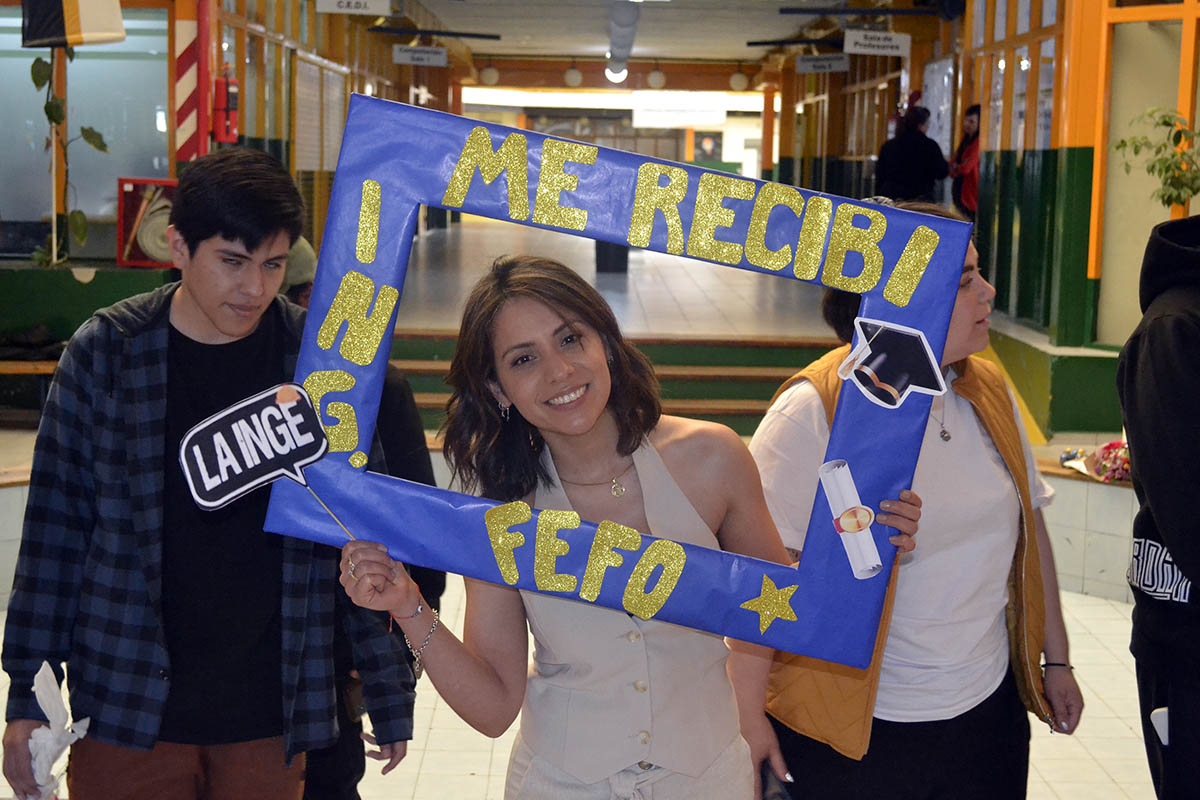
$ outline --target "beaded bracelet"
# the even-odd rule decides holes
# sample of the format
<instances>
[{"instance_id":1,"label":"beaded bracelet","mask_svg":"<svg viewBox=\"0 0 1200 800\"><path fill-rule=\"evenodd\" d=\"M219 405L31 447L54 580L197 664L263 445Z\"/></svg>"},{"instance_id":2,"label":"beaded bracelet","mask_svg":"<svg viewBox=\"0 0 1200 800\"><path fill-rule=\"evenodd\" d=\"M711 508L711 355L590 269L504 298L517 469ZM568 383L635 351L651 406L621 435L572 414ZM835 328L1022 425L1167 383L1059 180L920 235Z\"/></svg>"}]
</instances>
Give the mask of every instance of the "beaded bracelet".
<instances>
[{"instance_id":1,"label":"beaded bracelet","mask_svg":"<svg viewBox=\"0 0 1200 800\"><path fill-rule=\"evenodd\" d=\"M436 609L430 608L434 618L433 623L420 647L414 649L406 634L401 631L401 633L405 643L413 657L413 672L415 678L419 679L423 672L422 659L422 655L424 651L429 644L440 622L440 617Z\"/></svg>"},{"instance_id":2,"label":"beaded bracelet","mask_svg":"<svg viewBox=\"0 0 1200 800\"><path fill-rule=\"evenodd\" d=\"M1067 663L1055 662L1046 662L1042 664L1042 668L1044 669L1048 667L1061 667L1066 668L1070 670L1074 670L1073 666Z\"/></svg>"}]
</instances>

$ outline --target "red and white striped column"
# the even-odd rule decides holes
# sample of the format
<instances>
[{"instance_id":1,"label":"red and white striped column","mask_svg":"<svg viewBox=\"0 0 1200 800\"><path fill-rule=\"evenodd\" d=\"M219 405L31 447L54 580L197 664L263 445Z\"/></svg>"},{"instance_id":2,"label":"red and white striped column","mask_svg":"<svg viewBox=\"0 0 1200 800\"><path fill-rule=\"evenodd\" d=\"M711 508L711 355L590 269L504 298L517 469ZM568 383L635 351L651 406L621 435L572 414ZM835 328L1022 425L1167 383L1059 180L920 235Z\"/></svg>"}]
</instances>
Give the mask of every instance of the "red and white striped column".
<instances>
[{"instance_id":1,"label":"red and white striped column","mask_svg":"<svg viewBox=\"0 0 1200 800\"><path fill-rule=\"evenodd\" d=\"M208 52L211 39L211 0L177 0L175 7L174 49L175 69L175 84L174 89L175 163L190 161L208 152L209 146L208 104L210 75Z\"/></svg>"}]
</instances>

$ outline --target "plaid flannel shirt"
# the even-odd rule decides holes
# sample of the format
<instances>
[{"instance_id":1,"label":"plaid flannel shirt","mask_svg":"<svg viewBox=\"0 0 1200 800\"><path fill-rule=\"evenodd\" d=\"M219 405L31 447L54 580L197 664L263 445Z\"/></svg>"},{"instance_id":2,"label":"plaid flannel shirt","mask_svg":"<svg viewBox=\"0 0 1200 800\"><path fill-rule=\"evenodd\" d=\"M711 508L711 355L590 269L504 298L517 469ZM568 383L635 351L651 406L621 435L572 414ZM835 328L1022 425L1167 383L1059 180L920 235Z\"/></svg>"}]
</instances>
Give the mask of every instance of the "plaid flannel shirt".
<instances>
[{"instance_id":1,"label":"plaid flannel shirt","mask_svg":"<svg viewBox=\"0 0 1200 800\"><path fill-rule=\"evenodd\" d=\"M74 334L55 372L37 436L22 537L4 636L3 668L11 677L6 719L44 719L32 692L33 676L45 659L61 677L60 662L67 662L73 716L91 718L89 734L102 741L145 749L155 746L171 675L162 622L162 542L169 302L177 283L100 310ZM332 744L337 734L332 642L335 613L342 617L366 691L367 708L380 743L411 739L414 679L405 654L380 615L352 606L337 582L339 552L334 548L285 536L281 606L284 737L288 756ZM283 320L293 366L304 321L302 310L278 298L263 320Z\"/></svg>"}]
</instances>

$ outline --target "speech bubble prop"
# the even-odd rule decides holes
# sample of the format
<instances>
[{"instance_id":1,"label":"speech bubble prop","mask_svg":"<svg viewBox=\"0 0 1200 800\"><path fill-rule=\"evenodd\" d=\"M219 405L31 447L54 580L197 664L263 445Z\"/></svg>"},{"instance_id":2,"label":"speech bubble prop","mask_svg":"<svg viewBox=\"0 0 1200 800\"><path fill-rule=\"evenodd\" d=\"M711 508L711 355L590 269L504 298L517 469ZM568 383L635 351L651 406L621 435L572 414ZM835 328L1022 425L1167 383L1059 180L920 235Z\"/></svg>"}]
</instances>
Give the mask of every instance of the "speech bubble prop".
<instances>
[{"instance_id":1,"label":"speech bubble prop","mask_svg":"<svg viewBox=\"0 0 1200 800\"><path fill-rule=\"evenodd\" d=\"M485 515L494 503L362 472L373 433L395 315L420 205L435 206L820 284L863 294L862 316L922 330L935 356L941 353L969 239L968 224L701 169L357 95L351 99L296 377L314 399L328 434L330 455L307 470L309 479L354 535L384 542L394 558L496 582L498 562L488 542ZM782 649L860 667L869 664L887 581L853 577L822 491L818 492L804 553L797 571L720 551L688 552L676 585L655 618L771 644ZM825 461L842 458L853 464L862 502L873 508L910 485L928 413L929 397L915 396L896 409L878 407L857 392L841 392ZM274 484L266 529L340 546L346 535L314 499L289 482ZM584 524L555 569L582 582L596 532ZM545 591L520 559L536 557L528 544L515 550L517 588ZM895 555L887 527L871 526L886 571ZM605 589L593 602L618 608L613 589Z\"/></svg>"},{"instance_id":2,"label":"speech bubble prop","mask_svg":"<svg viewBox=\"0 0 1200 800\"><path fill-rule=\"evenodd\" d=\"M284 383L255 394L209 417L192 427L181 440L179 460L192 495L198 505L209 510L217 509L265 484L285 476L301 485L308 485L302 469L323 457L327 448L326 437L312 401L303 387L292 383Z\"/></svg>"}]
</instances>

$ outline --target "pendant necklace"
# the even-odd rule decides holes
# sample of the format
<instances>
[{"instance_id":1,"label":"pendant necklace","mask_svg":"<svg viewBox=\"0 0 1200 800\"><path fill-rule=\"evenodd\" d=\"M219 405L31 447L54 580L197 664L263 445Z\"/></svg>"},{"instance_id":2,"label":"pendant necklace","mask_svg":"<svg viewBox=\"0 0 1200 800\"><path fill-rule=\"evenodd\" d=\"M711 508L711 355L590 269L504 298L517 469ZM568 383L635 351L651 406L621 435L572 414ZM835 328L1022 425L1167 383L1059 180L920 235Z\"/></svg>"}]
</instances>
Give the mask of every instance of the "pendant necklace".
<instances>
[{"instance_id":1,"label":"pendant necklace","mask_svg":"<svg viewBox=\"0 0 1200 800\"><path fill-rule=\"evenodd\" d=\"M604 485L609 484L609 490L611 495L618 498L623 496L627 490L625 486L618 480L633 468L634 464L632 461L629 465L609 481L609 480L594 482L583 482L571 481L563 478L559 475L560 482L578 486L587 487Z\"/></svg>"},{"instance_id":2,"label":"pendant necklace","mask_svg":"<svg viewBox=\"0 0 1200 800\"><path fill-rule=\"evenodd\" d=\"M942 402L942 413L940 417L934 414L933 405L937 403L936 399L930 408L930 414L940 427L940 437L944 442L948 442L953 438L943 422L945 415L945 410L944 399Z\"/></svg>"}]
</instances>

